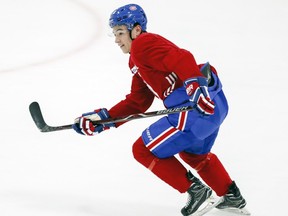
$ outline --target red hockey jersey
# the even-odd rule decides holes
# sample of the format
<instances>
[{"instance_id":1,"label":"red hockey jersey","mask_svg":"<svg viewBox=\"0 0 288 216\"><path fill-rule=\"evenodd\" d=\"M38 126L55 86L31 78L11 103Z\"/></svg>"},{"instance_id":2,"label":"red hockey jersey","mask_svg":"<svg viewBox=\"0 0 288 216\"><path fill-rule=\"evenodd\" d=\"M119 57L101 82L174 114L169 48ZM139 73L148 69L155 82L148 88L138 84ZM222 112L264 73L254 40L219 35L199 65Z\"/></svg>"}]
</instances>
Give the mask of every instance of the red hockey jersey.
<instances>
[{"instance_id":1,"label":"red hockey jersey","mask_svg":"<svg viewBox=\"0 0 288 216\"><path fill-rule=\"evenodd\" d=\"M111 117L117 117L137 113L145 112L151 105L155 96L163 100L176 89L183 86L183 81L189 78L199 76L203 76L193 56L189 51L180 48L160 35L149 33L143 33L133 40L130 53L129 64L130 69L133 74L131 89L130 93L126 97L126 98L118 103L109 110ZM117 123L116 126L118 126L122 123Z\"/></svg>"}]
</instances>

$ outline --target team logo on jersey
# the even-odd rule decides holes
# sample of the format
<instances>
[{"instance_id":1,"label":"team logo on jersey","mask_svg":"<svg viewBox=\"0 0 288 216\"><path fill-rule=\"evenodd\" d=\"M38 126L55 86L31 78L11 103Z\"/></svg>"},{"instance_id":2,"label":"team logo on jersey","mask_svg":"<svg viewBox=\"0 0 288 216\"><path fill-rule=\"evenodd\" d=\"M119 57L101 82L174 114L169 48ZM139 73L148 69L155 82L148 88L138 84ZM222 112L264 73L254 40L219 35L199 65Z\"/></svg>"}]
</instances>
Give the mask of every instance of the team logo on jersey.
<instances>
[{"instance_id":1,"label":"team logo on jersey","mask_svg":"<svg viewBox=\"0 0 288 216\"><path fill-rule=\"evenodd\" d=\"M186 91L187 95L191 96L194 90L194 85L192 82L190 85L189 83L186 87Z\"/></svg>"},{"instance_id":2,"label":"team logo on jersey","mask_svg":"<svg viewBox=\"0 0 288 216\"><path fill-rule=\"evenodd\" d=\"M135 65L133 65L135 66L131 68L131 70L132 74L136 74L137 73L139 68Z\"/></svg>"},{"instance_id":3,"label":"team logo on jersey","mask_svg":"<svg viewBox=\"0 0 288 216\"><path fill-rule=\"evenodd\" d=\"M138 10L136 9L138 8L134 5L133 5L128 8L132 11Z\"/></svg>"}]
</instances>

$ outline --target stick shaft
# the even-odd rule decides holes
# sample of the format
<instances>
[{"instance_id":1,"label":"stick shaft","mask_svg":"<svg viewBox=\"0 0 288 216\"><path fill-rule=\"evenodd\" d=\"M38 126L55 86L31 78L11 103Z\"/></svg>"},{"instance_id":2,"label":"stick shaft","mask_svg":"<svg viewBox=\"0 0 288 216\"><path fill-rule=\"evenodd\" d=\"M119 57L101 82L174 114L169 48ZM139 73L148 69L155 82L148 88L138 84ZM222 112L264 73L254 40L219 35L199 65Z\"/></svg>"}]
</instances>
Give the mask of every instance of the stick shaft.
<instances>
[{"instance_id":1,"label":"stick shaft","mask_svg":"<svg viewBox=\"0 0 288 216\"><path fill-rule=\"evenodd\" d=\"M192 107L188 106L184 106L182 107L174 108L155 111L143 113L133 114L126 116L119 117L106 119L105 120L93 121L93 124L96 125L108 123L127 122L133 120L146 118L151 117L176 113L192 110ZM29 107L29 110L33 120L37 127L41 132L50 132L64 130L68 129L72 129L72 124L56 126L51 126L47 125L42 114L42 112L40 106L37 102L32 102Z\"/></svg>"}]
</instances>

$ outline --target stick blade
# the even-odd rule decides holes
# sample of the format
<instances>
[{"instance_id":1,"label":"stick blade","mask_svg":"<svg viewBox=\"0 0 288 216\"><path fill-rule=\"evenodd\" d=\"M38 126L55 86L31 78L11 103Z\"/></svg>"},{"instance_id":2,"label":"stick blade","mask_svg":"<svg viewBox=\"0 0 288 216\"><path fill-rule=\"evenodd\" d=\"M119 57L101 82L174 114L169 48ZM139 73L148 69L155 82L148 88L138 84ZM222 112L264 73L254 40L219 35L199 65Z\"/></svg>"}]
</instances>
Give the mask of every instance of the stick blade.
<instances>
[{"instance_id":1,"label":"stick blade","mask_svg":"<svg viewBox=\"0 0 288 216\"><path fill-rule=\"evenodd\" d=\"M29 106L29 110L33 120L35 123L38 129L42 132L50 132L64 130L68 129L72 129L72 125L71 124L69 125L55 126L51 126L47 125L44 119L41 111L40 106L38 102L32 102Z\"/></svg>"},{"instance_id":2,"label":"stick blade","mask_svg":"<svg viewBox=\"0 0 288 216\"><path fill-rule=\"evenodd\" d=\"M29 106L29 110L33 120L37 127L41 132L45 132L45 129L47 126L46 122L45 122L39 105L38 102L32 102Z\"/></svg>"}]
</instances>

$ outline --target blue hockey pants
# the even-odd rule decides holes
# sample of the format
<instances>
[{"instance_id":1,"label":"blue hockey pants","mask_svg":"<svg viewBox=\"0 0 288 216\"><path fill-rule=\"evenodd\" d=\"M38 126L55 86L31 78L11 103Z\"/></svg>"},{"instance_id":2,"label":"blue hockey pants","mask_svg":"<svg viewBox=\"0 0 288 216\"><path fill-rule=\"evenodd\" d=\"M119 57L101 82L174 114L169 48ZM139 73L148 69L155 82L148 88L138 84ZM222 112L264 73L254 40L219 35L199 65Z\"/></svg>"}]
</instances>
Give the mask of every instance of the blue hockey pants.
<instances>
[{"instance_id":1,"label":"blue hockey pants","mask_svg":"<svg viewBox=\"0 0 288 216\"><path fill-rule=\"evenodd\" d=\"M218 134L219 128L228 113L228 106L227 101L222 89L222 85L219 79L219 77L212 73L214 81L213 85L208 88L211 99L215 102L215 114L210 116L205 116L199 113L196 109L194 110L173 114L163 117L144 130L142 134L142 138L146 146L153 154L159 158L168 158L180 152L186 152L196 154L207 154L211 149ZM176 90L163 101L166 108L172 108L186 106L190 106L189 98L186 93L185 88L181 87Z\"/></svg>"}]
</instances>

